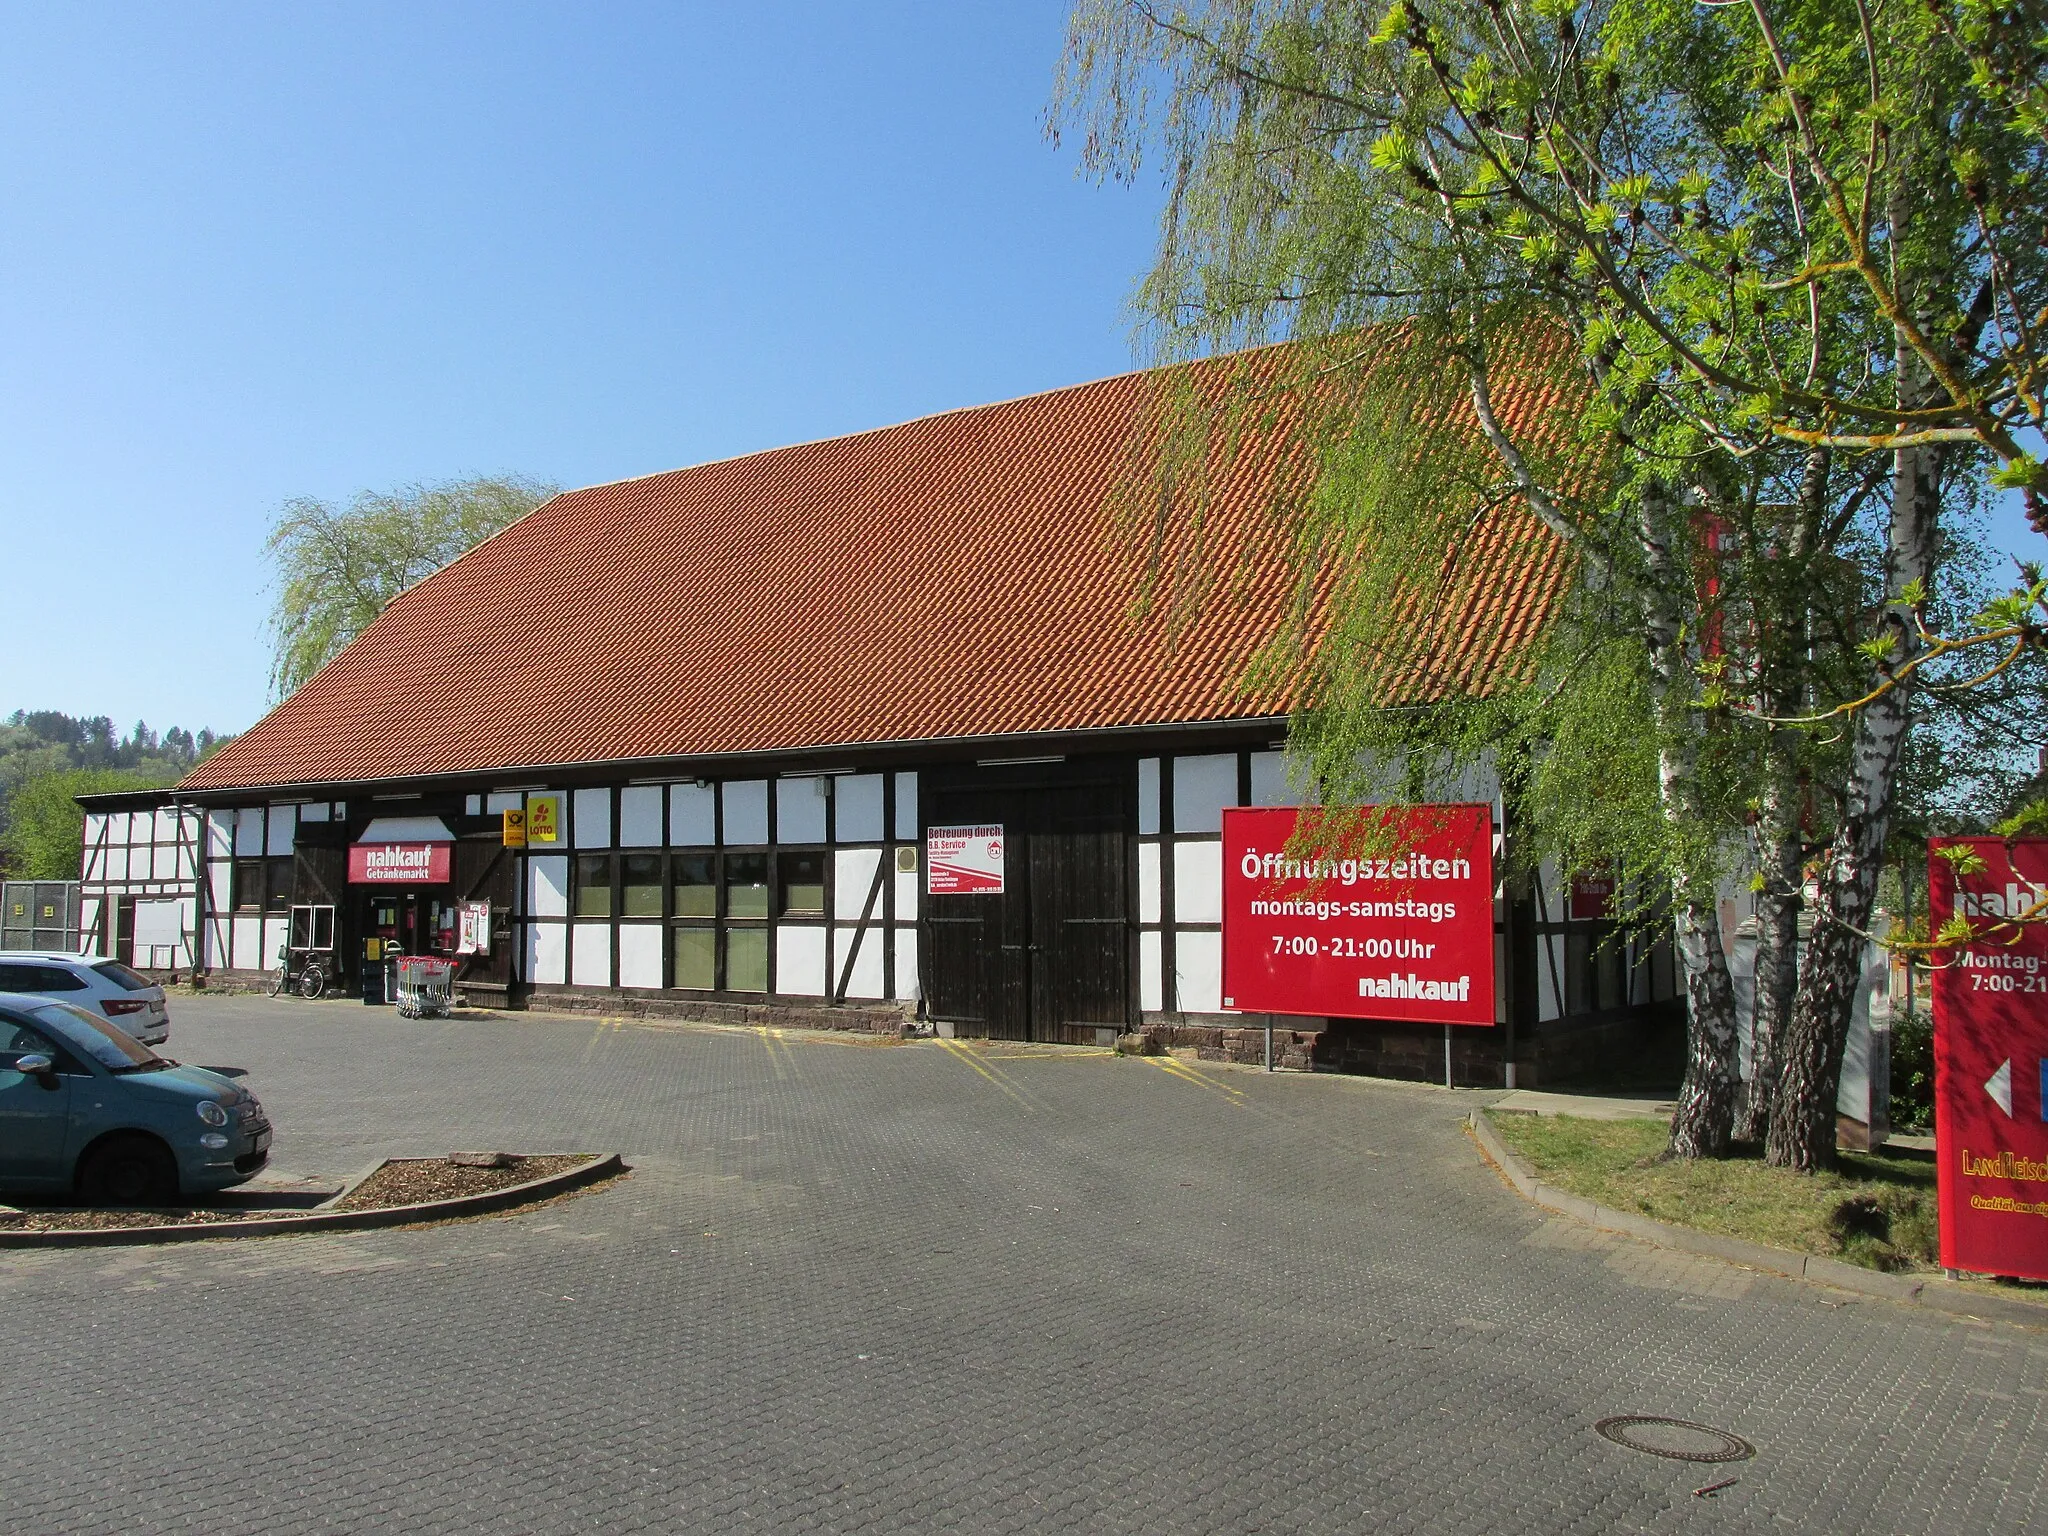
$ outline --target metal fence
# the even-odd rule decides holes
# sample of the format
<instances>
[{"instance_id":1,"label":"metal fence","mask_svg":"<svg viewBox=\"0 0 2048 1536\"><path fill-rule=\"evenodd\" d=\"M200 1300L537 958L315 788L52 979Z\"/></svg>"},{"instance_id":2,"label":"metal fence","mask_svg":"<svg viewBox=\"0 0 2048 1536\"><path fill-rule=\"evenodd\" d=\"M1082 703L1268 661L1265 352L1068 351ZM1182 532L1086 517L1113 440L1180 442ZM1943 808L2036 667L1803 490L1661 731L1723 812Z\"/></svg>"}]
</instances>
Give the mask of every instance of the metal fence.
<instances>
[{"instance_id":1,"label":"metal fence","mask_svg":"<svg viewBox=\"0 0 2048 1536\"><path fill-rule=\"evenodd\" d=\"M0 949L76 952L81 948L81 887L79 881L0 881Z\"/></svg>"}]
</instances>

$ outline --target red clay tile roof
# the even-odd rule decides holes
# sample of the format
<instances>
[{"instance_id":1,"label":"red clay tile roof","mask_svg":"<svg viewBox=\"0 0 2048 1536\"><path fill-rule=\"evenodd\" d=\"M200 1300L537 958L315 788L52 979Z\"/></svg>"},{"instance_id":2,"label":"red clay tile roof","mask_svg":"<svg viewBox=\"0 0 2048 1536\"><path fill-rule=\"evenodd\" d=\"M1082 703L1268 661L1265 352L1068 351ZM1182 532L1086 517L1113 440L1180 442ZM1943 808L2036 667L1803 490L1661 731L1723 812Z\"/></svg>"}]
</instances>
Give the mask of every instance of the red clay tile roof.
<instances>
[{"instance_id":1,"label":"red clay tile roof","mask_svg":"<svg viewBox=\"0 0 2048 1536\"><path fill-rule=\"evenodd\" d=\"M1277 488L1301 488L1308 457L1279 432L1236 457L1212 489L1204 541L1244 555L1194 617L1176 626L1134 603L1142 564L1109 508L1147 414L1154 376L1137 373L873 431L562 494L403 595L315 677L181 783L184 790L348 783L493 770L1274 717L1298 703L1291 690L1254 694L1241 686L1249 662L1280 626L1298 587L1268 508ZM1462 589L1435 686L1479 687L1543 625L1564 579L1558 546L1525 516ZM1500 409L1524 424L1558 408L1552 391L1525 391Z\"/></svg>"}]
</instances>

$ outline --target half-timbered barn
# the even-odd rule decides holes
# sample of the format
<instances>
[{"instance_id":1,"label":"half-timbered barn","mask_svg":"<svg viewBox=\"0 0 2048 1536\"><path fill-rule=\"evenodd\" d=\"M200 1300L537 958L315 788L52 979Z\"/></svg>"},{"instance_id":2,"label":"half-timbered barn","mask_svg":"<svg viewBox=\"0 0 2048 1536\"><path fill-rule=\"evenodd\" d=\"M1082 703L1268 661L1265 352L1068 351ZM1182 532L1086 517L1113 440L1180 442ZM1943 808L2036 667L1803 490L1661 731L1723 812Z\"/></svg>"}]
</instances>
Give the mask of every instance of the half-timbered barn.
<instances>
[{"instance_id":1,"label":"half-timbered barn","mask_svg":"<svg viewBox=\"0 0 2048 1536\"><path fill-rule=\"evenodd\" d=\"M1221 1002L1221 822L1225 807L1298 802L1280 746L1298 698L1245 681L1301 593L1271 501L1306 471L1283 432L1242 442L1205 488L1203 536L1216 570L1199 605L1141 602L1157 547L1129 536L1115 509L1148 417L1152 377L1139 374L560 495L411 590L303 687L166 794L88 800L85 923L136 964L250 981L280 965L295 907L330 907L348 985L367 948L456 955L467 1002L891 1029L913 1019L949 1033L1096 1044L1135 1029L1229 1051L1252 1034ZM1669 959L1656 947L1603 944L1604 924L1548 879L1499 903L1501 1029L1461 1031L1454 1069L1462 1081L1500 1083L1512 1062L1525 1085L1643 1050L1670 1013ZM1477 541L1442 622L1441 686L1479 687L1544 624L1564 580L1560 553L1533 524ZM1282 1046L1298 1060L1441 1077L1440 1032L1393 1023L1286 1019ZM931 895L924 863L931 828L1000 828L1001 891ZM1525 422L1555 403L1526 391L1502 406Z\"/></svg>"}]
</instances>

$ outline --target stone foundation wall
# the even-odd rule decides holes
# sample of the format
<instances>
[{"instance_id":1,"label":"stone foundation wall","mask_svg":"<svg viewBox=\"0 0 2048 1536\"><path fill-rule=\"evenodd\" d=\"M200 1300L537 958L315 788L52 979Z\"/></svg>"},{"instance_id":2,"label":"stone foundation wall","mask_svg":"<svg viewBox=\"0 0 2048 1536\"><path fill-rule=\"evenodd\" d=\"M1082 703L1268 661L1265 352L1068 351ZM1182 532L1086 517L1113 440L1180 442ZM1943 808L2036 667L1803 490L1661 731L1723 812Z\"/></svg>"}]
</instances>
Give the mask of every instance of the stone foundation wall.
<instances>
[{"instance_id":1,"label":"stone foundation wall","mask_svg":"<svg viewBox=\"0 0 2048 1536\"><path fill-rule=\"evenodd\" d=\"M629 1018L662 1018L738 1026L822 1029L889 1035L899 1034L915 1021L914 1004L865 1003L833 1005L820 1000L812 1004L786 998L764 1003L723 1002L680 995L565 986L538 985L516 989L512 1005L555 1011Z\"/></svg>"}]
</instances>

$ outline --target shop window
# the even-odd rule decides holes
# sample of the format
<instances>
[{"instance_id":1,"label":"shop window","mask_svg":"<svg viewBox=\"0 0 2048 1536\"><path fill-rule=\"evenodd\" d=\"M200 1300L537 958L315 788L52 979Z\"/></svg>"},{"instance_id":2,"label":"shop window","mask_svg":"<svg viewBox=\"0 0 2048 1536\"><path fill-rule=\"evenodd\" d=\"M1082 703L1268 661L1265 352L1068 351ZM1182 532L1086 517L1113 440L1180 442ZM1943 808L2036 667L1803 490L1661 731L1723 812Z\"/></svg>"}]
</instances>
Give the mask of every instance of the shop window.
<instances>
[{"instance_id":1,"label":"shop window","mask_svg":"<svg viewBox=\"0 0 2048 1536\"><path fill-rule=\"evenodd\" d=\"M663 892L662 859L659 854L630 854L621 857L620 894L620 915L627 917L660 917L662 913Z\"/></svg>"},{"instance_id":2,"label":"shop window","mask_svg":"<svg viewBox=\"0 0 2048 1536\"><path fill-rule=\"evenodd\" d=\"M265 905L266 867L265 860L236 860L233 866L233 905L236 911L256 912L263 910Z\"/></svg>"},{"instance_id":3,"label":"shop window","mask_svg":"<svg viewBox=\"0 0 2048 1536\"><path fill-rule=\"evenodd\" d=\"M613 914L612 859L609 854L585 855L575 858L575 884L573 914L580 918L608 918Z\"/></svg>"},{"instance_id":4,"label":"shop window","mask_svg":"<svg viewBox=\"0 0 2048 1536\"><path fill-rule=\"evenodd\" d=\"M711 918L716 916L716 855L707 852L678 854L672 860L673 898L673 914L679 918Z\"/></svg>"},{"instance_id":5,"label":"shop window","mask_svg":"<svg viewBox=\"0 0 2048 1536\"><path fill-rule=\"evenodd\" d=\"M778 854L778 888L780 892L780 916L822 916L825 906L824 852L819 851L795 851Z\"/></svg>"},{"instance_id":6,"label":"shop window","mask_svg":"<svg viewBox=\"0 0 2048 1536\"><path fill-rule=\"evenodd\" d=\"M768 988L768 931L764 928L735 928L726 931L726 990L745 992L766 992ZM762 890L765 901L765 884Z\"/></svg>"},{"instance_id":7,"label":"shop window","mask_svg":"<svg viewBox=\"0 0 2048 1536\"><path fill-rule=\"evenodd\" d=\"M716 988L716 950L718 931L715 927L676 927L672 933L674 969L673 987L708 991Z\"/></svg>"},{"instance_id":8,"label":"shop window","mask_svg":"<svg viewBox=\"0 0 2048 1536\"><path fill-rule=\"evenodd\" d=\"M766 919L770 914L770 895L768 881L768 855L764 852L729 853L724 856L724 877L727 917L735 919ZM765 958L765 935L763 941Z\"/></svg>"}]
</instances>

